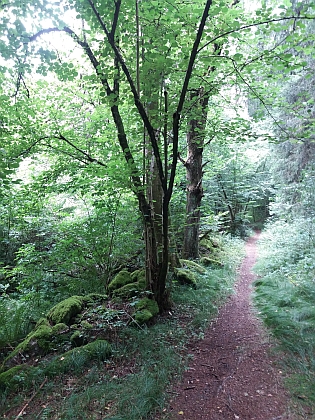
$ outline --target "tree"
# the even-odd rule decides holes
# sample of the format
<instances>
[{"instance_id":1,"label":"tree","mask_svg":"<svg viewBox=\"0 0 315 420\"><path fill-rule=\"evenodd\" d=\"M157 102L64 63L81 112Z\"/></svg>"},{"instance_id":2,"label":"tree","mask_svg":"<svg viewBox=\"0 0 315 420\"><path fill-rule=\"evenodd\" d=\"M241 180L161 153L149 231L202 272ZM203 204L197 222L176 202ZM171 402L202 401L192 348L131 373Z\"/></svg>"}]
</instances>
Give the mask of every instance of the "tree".
<instances>
[{"instance_id":1,"label":"tree","mask_svg":"<svg viewBox=\"0 0 315 420\"><path fill-rule=\"evenodd\" d=\"M44 4L31 2L5 4L3 10L6 16L1 23L8 41L1 40L1 48L6 59L15 61L16 88L13 97L20 103L28 103L31 93L25 77L35 68L39 74L53 74L61 80L79 83L82 88L98 89L100 102L106 104L105 118L113 122L119 146L126 164L129 185L137 199L144 226L146 245L146 261L148 286L162 311L169 304L166 286L169 258L169 205L173 193L182 123L190 105L186 101L188 89L200 89L200 80L222 87L222 74L248 85L239 69L250 67L253 74L257 62L262 56L245 57L238 53L230 55L234 44L228 42L228 36L238 34L257 26L292 18L287 16L266 18L261 13L248 21L237 10L233 11L224 5L207 1L205 7L198 1L192 9L190 3L181 9L179 1L168 2L166 7L163 2L142 3L111 1L94 4L92 0L76 1ZM86 166L106 168L104 156L95 157L94 152L103 148L95 148L91 138L84 139L85 130L80 123L78 127L61 123L62 119L49 115L47 125L45 109L40 112L46 128L48 124L52 128L46 131L38 122L24 120L20 133L24 133L18 146L21 151L39 150L42 146L59 151L62 144L62 152ZM43 40L51 39L52 35L69 37L73 51L78 48L86 55L84 60L73 55L68 58L65 49L55 51L51 44L44 48ZM141 151L143 147L155 156L152 165L142 165L150 172L146 174L141 170ZM44 26L28 30L27 17L34 13ZM213 56L213 44L220 42L226 46L223 57ZM207 81L204 69L213 60L218 73L215 79L211 73ZM147 195L146 182L149 178L155 181L151 196ZM77 16L68 24L62 20L67 11ZM206 31L215 24L217 18L220 23L209 36ZM72 112L79 107L80 100L76 98L73 102ZM40 58L40 64L33 65L31 59L34 55ZM34 101L33 112L37 115L39 102ZM100 130L107 129L102 124L93 136L98 138ZM132 117L134 126L130 127L128 123ZM16 20L9 20L10 12ZM51 108L59 116L61 111ZM13 66L8 72L14 74ZM87 113L92 111L85 107ZM89 117L83 119L88 123Z\"/></svg>"},{"instance_id":2,"label":"tree","mask_svg":"<svg viewBox=\"0 0 315 420\"><path fill-rule=\"evenodd\" d=\"M76 32L68 26L64 26L58 15L48 11L48 16L58 24L53 27L42 29L30 36L26 34L24 25L18 17L14 23L15 28L9 30L17 35L14 46L23 46L24 58L26 58L33 42L37 41L41 36L58 32L64 32L69 35L77 45L81 47L90 61L108 99L111 113L116 129L119 144L129 168L132 188L137 198L140 211L142 215L144 224L147 250L146 260L148 273L149 287L158 303L161 310L168 306L168 299L166 291L166 279L168 268L169 255L168 234L169 225L168 210L173 188L177 162L180 117L183 109L186 94L203 31L212 1L207 1L202 17L191 51L183 84L179 94L179 99L173 113L172 128L172 163L169 176L163 166L162 158L157 137L158 128L153 127L144 103L140 97L132 73L133 69L127 64L126 58L123 57L121 47L122 43L119 19L121 23L121 1L115 2L111 22L107 24L100 14L108 13L109 5L104 5L105 9L99 8L89 0L86 5L82 5L78 2L74 7L83 19L87 21L94 33L102 33L106 40L105 49L110 54L115 70L111 86L106 72L102 70L102 64L98 59L87 39L88 30L83 30L83 37L78 36ZM144 186L129 143L123 119L120 110L120 71L124 74L134 101L135 106L146 130L154 155L160 183L163 191L162 210L162 222L155 223L154 216L144 192ZM62 63L58 70L66 78L73 78L71 63ZM52 54L42 51L44 58L44 65L51 64L58 67L58 62ZM73 142L60 133L58 137L69 145ZM25 68L19 71L18 81L22 81ZM31 3L26 3L23 12L32 7ZM88 153L84 152L85 157L89 160L94 160ZM163 236L163 243L159 244L157 238ZM47 14L47 10L39 10L39 14ZM157 226L161 228L162 236L157 230ZM78 147L74 147L76 152L80 151ZM151 201L156 201L154 196Z\"/></svg>"}]
</instances>

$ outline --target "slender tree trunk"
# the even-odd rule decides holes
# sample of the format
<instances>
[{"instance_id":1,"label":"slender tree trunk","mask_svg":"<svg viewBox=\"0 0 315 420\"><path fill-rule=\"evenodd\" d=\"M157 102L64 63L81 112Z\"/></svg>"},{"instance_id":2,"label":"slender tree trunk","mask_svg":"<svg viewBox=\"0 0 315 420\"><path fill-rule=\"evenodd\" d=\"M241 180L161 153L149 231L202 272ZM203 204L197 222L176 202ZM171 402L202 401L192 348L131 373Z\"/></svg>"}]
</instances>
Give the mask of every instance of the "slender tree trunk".
<instances>
[{"instance_id":1,"label":"slender tree trunk","mask_svg":"<svg viewBox=\"0 0 315 420\"><path fill-rule=\"evenodd\" d=\"M202 158L204 145L208 100L208 96L203 96L203 89L199 88L191 93L190 101L198 104L196 111L196 117L192 117L188 124L187 140L188 150L187 158L184 164L186 168L187 187L186 218L184 237L183 250L182 254L184 259L195 259L199 257L199 238L200 216L200 206L203 195L202 178L203 174L202 163Z\"/></svg>"}]
</instances>

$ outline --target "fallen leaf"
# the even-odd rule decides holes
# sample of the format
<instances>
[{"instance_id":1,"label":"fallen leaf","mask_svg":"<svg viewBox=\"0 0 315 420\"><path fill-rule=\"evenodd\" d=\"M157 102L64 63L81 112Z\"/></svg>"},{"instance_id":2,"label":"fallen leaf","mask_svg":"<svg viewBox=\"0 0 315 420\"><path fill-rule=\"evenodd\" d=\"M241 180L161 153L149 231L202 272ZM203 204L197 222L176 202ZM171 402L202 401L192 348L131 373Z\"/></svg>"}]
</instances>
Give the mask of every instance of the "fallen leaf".
<instances>
[{"instance_id":1,"label":"fallen leaf","mask_svg":"<svg viewBox=\"0 0 315 420\"><path fill-rule=\"evenodd\" d=\"M183 411L179 411L178 413L179 415L183 415L185 413Z\"/></svg>"}]
</instances>

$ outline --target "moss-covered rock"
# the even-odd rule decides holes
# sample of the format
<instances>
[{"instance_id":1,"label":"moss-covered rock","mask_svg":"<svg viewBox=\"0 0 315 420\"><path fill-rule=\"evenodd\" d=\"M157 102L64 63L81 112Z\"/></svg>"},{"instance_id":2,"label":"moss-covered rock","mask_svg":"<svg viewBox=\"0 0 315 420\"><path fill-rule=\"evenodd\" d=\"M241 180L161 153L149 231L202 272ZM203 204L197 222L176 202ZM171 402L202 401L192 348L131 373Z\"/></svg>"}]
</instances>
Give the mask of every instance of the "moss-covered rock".
<instances>
[{"instance_id":1,"label":"moss-covered rock","mask_svg":"<svg viewBox=\"0 0 315 420\"><path fill-rule=\"evenodd\" d=\"M143 309L138 311L134 314L134 318L137 324L142 325L148 323L153 317L152 313L148 310L147 309Z\"/></svg>"},{"instance_id":2,"label":"moss-covered rock","mask_svg":"<svg viewBox=\"0 0 315 420\"><path fill-rule=\"evenodd\" d=\"M30 369L30 367L26 365L17 365L0 374L0 389L4 390L6 389L13 390L17 390L18 388L23 386L23 383L26 377L28 372Z\"/></svg>"},{"instance_id":3,"label":"moss-covered rock","mask_svg":"<svg viewBox=\"0 0 315 420\"><path fill-rule=\"evenodd\" d=\"M143 291L143 287L137 282L135 283L131 283L124 286L120 288L115 290L113 293L113 297L118 297L124 299L126 299L137 296L139 293L139 292Z\"/></svg>"},{"instance_id":4,"label":"moss-covered rock","mask_svg":"<svg viewBox=\"0 0 315 420\"><path fill-rule=\"evenodd\" d=\"M133 281L133 282L137 282L141 287L143 289L145 289L146 283L146 274L144 269L140 269L135 271L130 275Z\"/></svg>"},{"instance_id":5,"label":"moss-covered rock","mask_svg":"<svg viewBox=\"0 0 315 420\"><path fill-rule=\"evenodd\" d=\"M59 323L53 326L51 326L47 318L41 318L37 323L33 331L31 331L21 343L8 355L4 361L4 365L10 365L11 361L18 354L22 354L37 355L46 354L55 348L55 346L69 339L68 335L62 333L66 333L69 331L69 327L63 323Z\"/></svg>"},{"instance_id":6,"label":"moss-covered rock","mask_svg":"<svg viewBox=\"0 0 315 420\"><path fill-rule=\"evenodd\" d=\"M47 317L53 324L63 323L69 325L71 321L76 315L80 313L84 305L85 300L83 296L72 296L60 302L56 305L48 312Z\"/></svg>"},{"instance_id":7,"label":"moss-covered rock","mask_svg":"<svg viewBox=\"0 0 315 420\"><path fill-rule=\"evenodd\" d=\"M185 285L189 285L193 287L194 288L196 288L197 283L195 275L188 269L182 268L175 268L174 272L175 276L175 277L179 283Z\"/></svg>"},{"instance_id":8,"label":"moss-covered rock","mask_svg":"<svg viewBox=\"0 0 315 420\"><path fill-rule=\"evenodd\" d=\"M58 334L59 334L69 331L69 327L65 324L63 323L59 323L55 325L52 328L52 333L57 335Z\"/></svg>"},{"instance_id":9,"label":"moss-covered rock","mask_svg":"<svg viewBox=\"0 0 315 420\"><path fill-rule=\"evenodd\" d=\"M223 267L223 263L220 261L212 258L206 257L202 257L200 260L200 261L203 265L208 266Z\"/></svg>"},{"instance_id":10,"label":"moss-covered rock","mask_svg":"<svg viewBox=\"0 0 315 420\"><path fill-rule=\"evenodd\" d=\"M180 259L180 263L182 264L183 268L188 267L188 268L197 272L200 274L204 274L206 271L206 269L199 264L193 261L184 259Z\"/></svg>"},{"instance_id":11,"label":"moss-covered rock","mask_svg":"<svg viewBox=\"0 0 315 420\"><path fill-rule=\"evenodd\" d=\"M156 301L153 300L146 297L136 303L135 307L136 309L135 313L133 315L134 319L136 323L141 325L147 323L153 319L159 312L159 308Z\"/></svg>"},{"instance_id":12,"label":"moss-covered rock","mask_svg":"<svg viewBox=\"0 0 315 420\"><path fill-rule=\"evenodd\" d=\"M110 344L105 340L96 340L83 346L74 348L59 356L48 365L45 370L45 375L52 377L57 375L61 373L65 373L73 371L80 372L84 366L88 365L92 361L102 361L106 360L111 356L112 352Z\"/></svg>"},{"instance_id":13,"label":"moss-covered rock","mask_svg":"<svg viewBox=\"0 0 315 420\"><path fill-rule=\"evenodd\" d=\"M52 337L54 334L52 328L49 323L47 319L42 318L37 324L34 330L28 334L26 338L11 352L5 360L4 363L8 362L10 360L19 353L27 353L34 354L47 353L51 347L52 343Z\"/></svg>"},{"instance_id":14,"label":"moss-covered rock","mask_svg":"<svg viewBox=\"0 0 315 420\"><path fill-rule=\"evenodd\" d=\"M157 302L154 300L153 300L146 297L137 302L135 306L138 312L139 311L145 309L150 311L152 315L152 316L156 316L159 312L159 308Z\"/></svg>"},{"instance_id":15,"label":"moss-covered rock","mask_svg":"<svg viewBox=\"0 0 315 420\"><path fill-rule=\"evenodd\" d=\"M206 248L210 251L211 251L214 249L222 248L222 241L220 237L204 237L200 242L200 246Z\"/></svg>"},{"instance_id":16,"label":"moss-covered rock","mask_svg":"<svg viewBox=\"0 0 315 420\"><path fill-rule=\"evenodd\" d=\"M130 272L129 272L125 269L119 272L110 283L109 282L108 289L109 293L113 293L114 291L123 287L124 286L134 282L134 281L131 276Z\"/></svg>"}]
</instances>

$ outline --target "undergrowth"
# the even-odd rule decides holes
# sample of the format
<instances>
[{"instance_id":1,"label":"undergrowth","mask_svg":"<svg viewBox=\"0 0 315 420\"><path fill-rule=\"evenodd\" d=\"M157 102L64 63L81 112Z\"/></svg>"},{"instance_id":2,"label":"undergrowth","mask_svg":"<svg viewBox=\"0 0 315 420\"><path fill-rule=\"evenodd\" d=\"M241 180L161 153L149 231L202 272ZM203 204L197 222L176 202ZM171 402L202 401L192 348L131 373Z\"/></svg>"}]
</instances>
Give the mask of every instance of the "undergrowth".
<instances>
[{"instance_id":1,"label":"undergrowth","mask_svg":"<svg viewBox=\"0 0 315 420\"><path fill-rule=\"evenodd\" d=\"M315 406L315 336L314 332L315 318L315 263L314 259L315 239L306 228L305 220L298 220L290 224L279 221L270 225L263 234L259 242L259 259L255 269L260 278L256 282L255 303L265 323L271 330L279 344L279 348L284 354L284 361L288 378L286 382L292 394L298 401L303 402L304 408Z\"/></svg>"},{"instance_id":2,"label":"undergrowth","mask_svg":"<svg viewBox=\"0 0 315 420\"><path fill-rule=\"evenodd\" d=\"M3 392L0 397L0 414L8 419L15 419L17 414L33 394L34 396L22 417L29 420L42 419L86 420L91 419L132 420L153 419L167 404L168 396L167 389L173 381L180 380L181 375L190 357L186 346L190 340L202 339L207 326L226 296L231 293L236 273L236 269L244 255L242 241L227 239L219 258L224 264L220 267L206 267L204 274L196 269L197 285L196 289L187 286L175 285L172 294L174 305L170 312L159 317L154 325L141 327L129 326L121 329L119 334L111 344L112 356L106 360L100 359L83 366L80 360L73 360L72 364L79 367L66 372L60 367L58 372L58 354L54 360L55 377L48 375L47 360L39 364L34 360L27 362L36 366L31 375L17 372L16 382L19 390ZM79 352L74 352L73 357L79 357Z\"/></svg>"}]
</instances>

